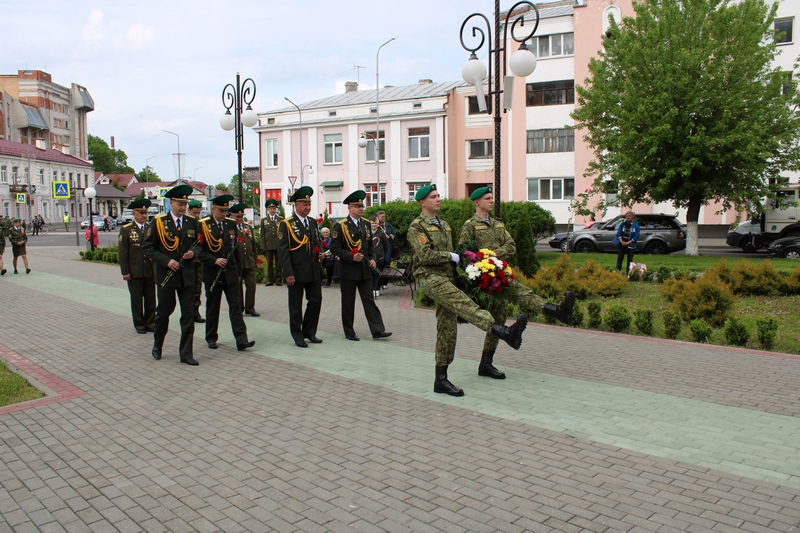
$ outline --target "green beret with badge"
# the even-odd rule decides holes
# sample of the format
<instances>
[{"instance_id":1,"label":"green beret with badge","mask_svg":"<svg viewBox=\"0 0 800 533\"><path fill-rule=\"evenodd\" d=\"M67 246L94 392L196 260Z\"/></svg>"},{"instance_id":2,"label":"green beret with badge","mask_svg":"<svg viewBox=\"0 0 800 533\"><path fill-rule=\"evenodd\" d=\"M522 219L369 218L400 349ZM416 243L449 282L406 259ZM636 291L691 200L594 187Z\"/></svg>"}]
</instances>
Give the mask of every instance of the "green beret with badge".
<instances>
[{"instance_id":1,"label":"green beret with badge","mask_svg":"<svg viewBox=\"0 0 800 533\"><path fill-rule=\"evenodd\" d=\"M480 199L484 195L492 193L492 186L485 186L477 189L470 195L470 199L473 201Z\"/></svg>"},{"instance_id":2,"label":"green beret with badge","mask_svg":"<svg viewBox=\"0 0 800 533\"><path fill-rule=\"evenodd\" d=\"M415 195L415 201L419 201L423 200L433 191L437 190L436 184L431 184L420 188Z\"/></svg>"},{"instance_id":3,"label":"green beret with badge","mask_svg":"<svg viewBox=\"0 0 800 533\"><path fill-rule=\"evenodd\" d=\"M188 208L202 208L203 205L202 202L196 199L193 199L188 202Z\"/></svg>"}]
</instances>

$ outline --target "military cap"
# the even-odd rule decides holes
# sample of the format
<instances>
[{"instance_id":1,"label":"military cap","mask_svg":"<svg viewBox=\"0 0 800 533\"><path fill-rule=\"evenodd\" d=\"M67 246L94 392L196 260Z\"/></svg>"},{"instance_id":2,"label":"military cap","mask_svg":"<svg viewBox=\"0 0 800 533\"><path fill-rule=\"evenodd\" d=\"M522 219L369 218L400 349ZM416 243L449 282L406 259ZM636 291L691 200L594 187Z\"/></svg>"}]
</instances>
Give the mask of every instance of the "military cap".
<instances>
[{"instance_id":1,"label":"military cap","mask_svg":"<svg viewBox=\"0 0 800 533\"><path fill-rule=\"evenodd\" d=\"M310 186L303 186L298 189L290 198L290 203L303 202L310 202L310 199L314 192Z\"/></svg>"},{"instance_id":2,"label":"military cap","mask_svg":"<svg viewBox=\"0 0 800 533\"><path fill-rule=\"evenodd\" d=\"M191 199L188 204L188 208L202 208L203 205L202 202L196 199Z\"/></svg>"},{"instance_id":3,"label":"military cap","mask_svg":"<svg viewBox=\"0 0 800 533\"><path fill-rule=\"evenodd\" d=\"M423 200L433 191L437 190L436 184L430 184L432 185L427 185L419 189L415 195L415 201L419 201Z\"/></svg>"},{"instance_id":4,"label":"military cap","mask_svg":"<svg viewBox=\"0 0 800 533\"><path fill-rule=\"evenodd\" d=\"M239 215L243 216L244 214L244 209L247 207L245 203L238 203L233 205L229 208L229 212L235 215L239 216Z\"/></svg>"},{"instance_id":5,"label":"military cap","mask_svg":"<svg viewBox=\"0 0 800 533\"><path fill-rule=\"evenodd\" d=\"M193 188L190 186L185 184L181 184L174 187L167 191L164 196L172 200L188 202L188 196L193 192Z\"/></svg>"},{"instance_id":6,"label":"military cap","mask_svg":"<svg viewBox=\"0 0 800 533\"><path fill-rule=\"evenodd\" d=\"M20 222L20 218L19 218L16 217L12 219L12 222Z\"/></svg>"},{"instance_id":7,"label":"military cap","mask_svg":"<svg viewBox=\"0 0 800 533\"><path fill-rule=\"evenodd\" d=\"M474 201L478 199L487 194L492 193L492 186L485 186L477 189L470 195L470 199Z\"/></svg>"},{"instance_id":8,"label":"military cap","mask_svg":"<svg viewBox=\"0 0 800 533\"><path fill-rule=\"evenodd\" d=\"M265 203L265 207L268 207L273 206L278 207L280 204L280 202L274 199L270 198Z\"/></svg>"},{"instance_id":9,"label":"military cap","mask_svg":"<svg viewBox=\"0 0 800 533\"><path fill-rule=\"evenodd\" d=\"M135 210L147 210L151 205L151 201L146 198L139 198L134 200L129 203L128 208Z\"/></svg>"},{"instance_id":10,"label":"military cap","mask_svg":"<svg viewBox=\"0 0 800 533\"><path fill-rule=\"evenodd\" d=\"M212 204L216 207L224 209L228 209L230 202L234 198L233 195L227 194L223 194L211 199Z\"/></svg>"},{"instance_id":11,"label":"military cap","mask_svg":"<svg viewBox=\"0 0 800 533\"><path fill-rule=\"evenodd\" d=\"M361 207L365 204L362 203L366 196L366 192L363 190L356 190L345 198L342 203L347 205Z\"/></svg>"}]
</instances>

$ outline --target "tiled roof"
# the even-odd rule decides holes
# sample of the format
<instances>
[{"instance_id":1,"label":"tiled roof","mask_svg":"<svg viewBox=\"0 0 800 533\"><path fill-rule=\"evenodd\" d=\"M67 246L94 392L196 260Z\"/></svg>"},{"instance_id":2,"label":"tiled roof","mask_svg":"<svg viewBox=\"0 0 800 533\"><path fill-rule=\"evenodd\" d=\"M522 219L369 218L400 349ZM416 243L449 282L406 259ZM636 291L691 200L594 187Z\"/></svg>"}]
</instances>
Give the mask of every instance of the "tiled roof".
<instances>
[{"instance_id":1,"label":"tiled roof","mask_svg":"<svg viewBox=\"0 0 800 533\"><path fill-rule=\"evenodd\" d=\"M4 155L23 158L29 155L33 159L84 167L93 168L93 164L89 162L54 149L40 149L33 145L4 140L0 140L0 155Z\"/></svg>"},{"instance_id":2,"label":"tiled roof","mask_svg":"<svg viewBox=\"0 0 800 533\"><path fill-rule=\"evenodd\" d=\"M112 198L129 199L133 197L125 191L121 191L112 185L102 184L95 184L94 187L97 192L97 198Z\"/></svg>"}]
</instances>

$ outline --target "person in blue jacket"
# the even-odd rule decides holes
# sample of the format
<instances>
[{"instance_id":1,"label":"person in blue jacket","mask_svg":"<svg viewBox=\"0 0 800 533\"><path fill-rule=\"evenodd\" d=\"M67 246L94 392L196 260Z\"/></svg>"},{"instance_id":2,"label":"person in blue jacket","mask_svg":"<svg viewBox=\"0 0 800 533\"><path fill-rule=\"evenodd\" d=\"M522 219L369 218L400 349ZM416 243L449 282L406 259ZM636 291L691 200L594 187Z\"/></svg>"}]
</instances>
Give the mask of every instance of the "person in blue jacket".
<instances>
[{"instance_id":1,"label":"person in blue jacket","mask_svg":"<svg viewBox=\"0 0 800 533\"><path fill-rule=\"evenodd\" d=\"M615 241L618 247L618 253L616 267L617 270L621 270L623 256L626 257L626 273L628 272L636 249L636 245L640 234L640 227L634 220L635 215L633 211L628 211L625 216L625 221L617 229Z\"/></svg>"}]
</instances>

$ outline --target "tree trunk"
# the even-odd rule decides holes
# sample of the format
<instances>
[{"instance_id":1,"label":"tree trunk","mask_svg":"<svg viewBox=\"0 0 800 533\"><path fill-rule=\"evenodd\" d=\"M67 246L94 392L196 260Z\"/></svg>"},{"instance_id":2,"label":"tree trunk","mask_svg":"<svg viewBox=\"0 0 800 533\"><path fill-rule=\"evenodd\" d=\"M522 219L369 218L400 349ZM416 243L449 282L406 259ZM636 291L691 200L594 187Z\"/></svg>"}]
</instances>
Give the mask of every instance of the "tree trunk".
<instances>
[{"instance_id":1,"label":"tree trunk","mask_svg":"<svg viewBox=\"0 0 800 533\"><path fill-rule=\"evenodd\" d=\"M702 207L702 201L698 199L693 199L688 202L686 215L687 221L687 237L686 255L691 256L699 256L698 235L698 225L700 208Z\"/></svg>"}]
</instances>

